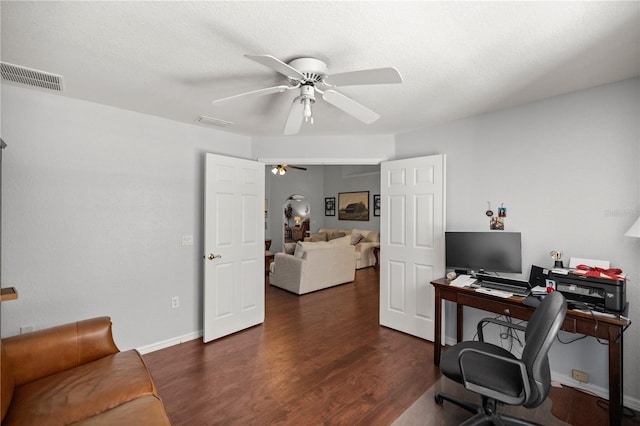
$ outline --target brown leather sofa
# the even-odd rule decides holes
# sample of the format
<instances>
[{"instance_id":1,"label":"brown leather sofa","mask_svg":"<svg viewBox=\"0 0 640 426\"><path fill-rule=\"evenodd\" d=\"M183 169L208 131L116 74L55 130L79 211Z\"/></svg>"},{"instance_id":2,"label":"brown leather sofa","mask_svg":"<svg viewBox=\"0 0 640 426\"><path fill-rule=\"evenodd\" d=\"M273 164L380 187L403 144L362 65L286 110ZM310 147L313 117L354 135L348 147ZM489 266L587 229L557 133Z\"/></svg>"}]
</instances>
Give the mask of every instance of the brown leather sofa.
<instances>
[{"instance_id":1,"label":"brown leather sofa","mask_svg":"<svg viewBox=\"0 0 640 426\"><path fill-rule=\"evenodd\" d=\"M3 339L0 346L1 356L1 417L2 425L122 425L167 425L171 424L142 357L136 350L120 352L113 341L110 317L100 317Z\"/></svg>"}]
</instances>

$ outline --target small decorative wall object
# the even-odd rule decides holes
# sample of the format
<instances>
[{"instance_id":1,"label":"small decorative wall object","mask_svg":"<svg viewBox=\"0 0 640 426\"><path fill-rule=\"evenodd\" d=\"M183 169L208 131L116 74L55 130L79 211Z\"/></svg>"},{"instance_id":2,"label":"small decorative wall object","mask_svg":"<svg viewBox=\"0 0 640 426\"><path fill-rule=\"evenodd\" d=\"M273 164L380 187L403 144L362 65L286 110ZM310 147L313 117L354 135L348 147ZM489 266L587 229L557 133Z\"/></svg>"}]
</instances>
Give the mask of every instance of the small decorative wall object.
<instances>
[{"instance_id":1,"label":"small decorative wall object","mask_svg":"<svg viewBox=\"0 0 640 426\"><path fill-rule=\"evenodd\" d=\"M373 215L377 217L380 216L380 210L381 204L380 199L380 195L373 195Z\"/></svg>"},{"instance_id":2,"label":"small decorative wall object","mask_svg":"<svg viewBox=\"0 0 640 426\"><path fill-rule=\"evenodd\" d=\"M491 208L490 202L486 202L488 203L488 208L485 214L487 217L491 217L495 214L494 213Z\"/></svg>"},{"instance_id":3,"label":"small decorative wall object","mask_svg":"<svg viewBox=\"0 0 640 426\"><path fill-rule=\"evenodd\" d=\"M339 193L338 202L338 214L339 220L365 221L369 221L369 191L361 191L359 192L353 192Z\"/></svg>"},{"instance_id":4,"label":"small decorative wall object","mask_svg":"<svg viewBox=\"0 0 640 426\"><path fill-rule=\"evenodd\" d=\"M491 218L490 225L490 229L493 230L504 230L504 218L500 217L495 217L495 216Z\"/></svg>"},{"instance_id":5,"label":"small decorative wall object","mask_svg":"<svg viewBox=\"0 0 640 426\"><path fill-rule=\"evenodd\" d=\"M329 198L325 198L325 216L335 216L335 197L327 197Z\"/></svg>"},{"instance_id":6,"label":"small decorative wall object","mask_svg":"<svg viewBox=\"0 0 640 426\"><path fill-rule=\"evenodd\" d=\"M557 268L564 268L563 261L561 260L563 255L564 254L560 251L551 251L550 254L551 257L554 261L554 267Z\"/></svg>"},{"instance_id":7,"label":"small decorative wall object","mask_svg":"<svg viewBox=\"0 0 640 426\"><path fill-rule=\"evenodd\" d=\"M490 202L486 202L488 203L488 208L486 212L485 211L486 216L490 217L490 230L505 230L505 220L504 220L507 216L507 210L503 203L501 205L498 209L498 213L497 218L491 208Z\"/></svg>"}]
</instances>

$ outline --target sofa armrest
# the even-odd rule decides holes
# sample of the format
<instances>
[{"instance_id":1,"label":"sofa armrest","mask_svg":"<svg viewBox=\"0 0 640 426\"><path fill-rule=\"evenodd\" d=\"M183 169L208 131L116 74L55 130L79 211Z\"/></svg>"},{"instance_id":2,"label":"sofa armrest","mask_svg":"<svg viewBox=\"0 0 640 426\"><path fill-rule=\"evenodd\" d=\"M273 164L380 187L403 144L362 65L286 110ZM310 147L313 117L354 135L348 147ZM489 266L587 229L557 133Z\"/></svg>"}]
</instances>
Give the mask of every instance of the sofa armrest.
<instances>
[{"instance_id":1,"label":"sofa armrest","mask_svg":"<svg viewBox=\"0 0 640 426\"><path fill-rule=\"evenodd\" d=\"M299 278L302 273L303 263L304 262L303 258L299 258L289 254L283 253L276 253L274 257L273 268L273 281L278 283L284 280L288 280L292 277Z\"/></svg>"},{"instance_id":2,"label":"sofa armrest","mask_svg":"<svg viewBox=\"0 0 640 426\"><path fill-rule=\"evenodd\" d=\"M362 242L364 243L360 243L356 244L355 248L357 252L359 252L372 251L372 250L377 247L381 247L379 242Z\"/></svg>"},{"instance_id":3,"label":"sofa armrest","mask_svg":"<svg viewBox=\"0 0 640 426\"><path fill-rule=\"evenodd\" d=\"M30 333L2 339L2 346L12 369L14 382L16 386L99 359L112 354L120 352L112 338L112 324L109 317L99 317L37 331Z\"/></svg>"}]
</instances>

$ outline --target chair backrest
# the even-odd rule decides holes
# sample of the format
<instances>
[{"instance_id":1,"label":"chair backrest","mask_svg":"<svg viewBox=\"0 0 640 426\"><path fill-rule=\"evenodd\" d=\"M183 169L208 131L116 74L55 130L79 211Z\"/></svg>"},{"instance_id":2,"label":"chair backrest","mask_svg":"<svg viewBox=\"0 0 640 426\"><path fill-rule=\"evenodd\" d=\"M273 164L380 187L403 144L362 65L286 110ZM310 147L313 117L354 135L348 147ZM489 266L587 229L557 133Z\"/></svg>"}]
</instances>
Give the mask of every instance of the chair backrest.
<instances>
[{"instance_id":1,"label":"chair backrest","mask_svg":"<svg viewBox=\"0 0 640 426\"><path fill-rule=\"evenodd\" d=\"M567 307L566 300L560 292L555 291L545 296L544 300L539 304L528 323L525 334L525 345L521 360L526 365L531 389L531 396L522 404L529 408L538 406L544 401L548 394L551 383L550 370L548 358L548 352L565 318Z\"/></svg>"}]
</instances>

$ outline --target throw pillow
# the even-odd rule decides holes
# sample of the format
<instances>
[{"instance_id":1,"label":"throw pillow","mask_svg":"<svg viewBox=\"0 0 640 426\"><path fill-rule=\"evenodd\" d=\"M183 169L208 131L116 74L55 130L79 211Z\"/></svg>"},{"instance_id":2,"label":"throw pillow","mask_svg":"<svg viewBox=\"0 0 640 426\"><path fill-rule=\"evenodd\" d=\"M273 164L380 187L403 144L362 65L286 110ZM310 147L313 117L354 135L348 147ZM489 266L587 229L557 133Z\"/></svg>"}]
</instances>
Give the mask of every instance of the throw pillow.
<instances>
[{"instance_id":1,"label":"throw pillow","mask_svg":"<svg viewBox=\"0 0 640 426\"><path fill-rule=\"evenodd\" d=\"M296 247L296 243L284 243L283 248L284 246L284 252L287 254L293 255Z\"/></svg>"},{"instance_id":2,"label":"throw pillow","mask_svg":"<svg viewBox=\"0 0 640 426\"><path fill-rule=\"evenodd\" d=\"M295 250L293 254L295 256L293 257L301 258L303 257L304 249L304 247L302 243L301 242L297 242L295 246Z\"/></svg>"},{"instance_id":3,"label":"throw pillow","mask_svg":"<svg viewBox=\"0 0 640 426\"><path fill-rule=\"evenodd\" d=\"M364 238L362 235L362 234L356 232L351 234L350 244L353 245L355 245L359 243Z\"/></svg>"},{"instance_id":4,"label":"throw pillow","mask_svg":"<svg viewBox=\"0 0 640 426\"><path fill-rule=\"evenodd\" d=\"M338 238L344 237L347 234L343 232L335 232L333 233L332 233L329 239L330 240L332 240Z\"/></svg>"}]
</instances>

